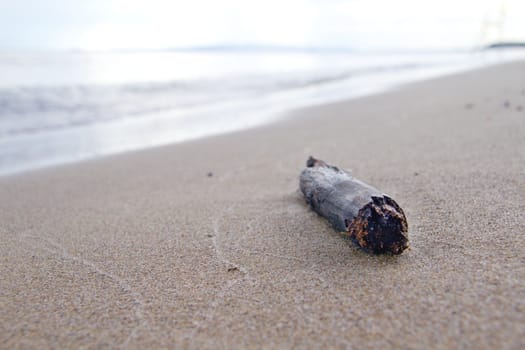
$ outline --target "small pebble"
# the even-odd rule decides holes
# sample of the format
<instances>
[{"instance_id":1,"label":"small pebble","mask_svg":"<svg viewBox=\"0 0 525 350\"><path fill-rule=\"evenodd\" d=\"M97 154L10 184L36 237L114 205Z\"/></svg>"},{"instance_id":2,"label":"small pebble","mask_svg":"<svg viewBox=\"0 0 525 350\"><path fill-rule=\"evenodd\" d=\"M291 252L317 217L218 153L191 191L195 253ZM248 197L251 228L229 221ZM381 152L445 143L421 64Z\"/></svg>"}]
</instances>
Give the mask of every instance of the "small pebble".
<instances>
[{"instance_id":1,"label":"small pebble","mask_svg":"<svg viewBox=\"0 0 525 350\"><path fill-rule=\"evenodd\" d=\"M474 105L472 103L468 103L465 105L465 109L472 109Z\"/></svg>"},{"instance_id":2,"label":"small pebble","mask_svg":"<svg viewBox=\"0 0 525 350\"><path fill-rule=\"evenodd\" d=\"M213 172L208 172L207 175L207 177L213 177Z\"/></svg>"},{"instance_id":3,"label":"small pebble","mask_svg":"<svg viewBox=\"0 0 525 350\"><path fill-rule=\"evenodd\" d=\"M505 108L509 108L510 106L510 102L509 101L505 101L503 105Z\"/></svg>"},{"instance_id":4,"label":"small pebble","mask_svg":"<svg viewBox=\"0 0 525 350\"><path fill-rule=\"evenodd\" d=\"M516 107L517 112L518 111L522 111L523 109L524 108L520 105Z\"/></svg>"}]
</instances>

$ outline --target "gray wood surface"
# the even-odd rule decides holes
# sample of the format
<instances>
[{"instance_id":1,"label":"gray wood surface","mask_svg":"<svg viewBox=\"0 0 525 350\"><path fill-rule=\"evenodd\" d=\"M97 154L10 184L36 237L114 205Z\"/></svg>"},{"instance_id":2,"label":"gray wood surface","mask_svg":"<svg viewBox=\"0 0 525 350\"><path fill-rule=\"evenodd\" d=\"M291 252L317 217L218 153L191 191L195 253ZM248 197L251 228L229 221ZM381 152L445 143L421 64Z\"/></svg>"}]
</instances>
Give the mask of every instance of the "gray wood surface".
<instances>
[{"instance_id":1,"label":"gray wood surface","mask_svg":"<svg viewBox=\"0 0 525 350\"><path fill-rule=\"evenodd\" d=\"M407 235L408 225L403 211L395 201L375 188L353 177L345 171L327 164L323 161L310 157L307 162L307 166L300 175L300 188L307 202L313 210L327 219L336 230L342 232L365 250L375 253L382 253L389 252L395 254L401 254L408 246L408 239Z\"/></svg>"}]
</instances>

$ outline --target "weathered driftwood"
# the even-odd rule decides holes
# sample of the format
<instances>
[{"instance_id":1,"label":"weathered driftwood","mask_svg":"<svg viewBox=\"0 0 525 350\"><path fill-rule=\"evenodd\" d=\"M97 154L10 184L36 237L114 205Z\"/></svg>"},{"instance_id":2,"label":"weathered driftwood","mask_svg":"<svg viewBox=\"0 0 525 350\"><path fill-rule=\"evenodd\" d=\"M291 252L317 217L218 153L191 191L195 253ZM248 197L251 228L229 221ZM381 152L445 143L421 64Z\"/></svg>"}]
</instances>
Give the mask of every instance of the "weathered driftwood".
<instances>
[{"instance_id":1,"label":"weathered driftwood","mask_svg":"<svg viewBox=\"0 0 525 350\"><path fill-rule=\"evenodd\" d=\"M334 228L366 250L375 253L386 253L401 254L408 246L407 232L408 226L404 212L394 200L373 187L354 178L346 172L334 166L330 166L323 161L310 157L307 162L307 168L300 174L300 188L312 209L322 216L328 219Z\"/></svg>"}]
</instances>

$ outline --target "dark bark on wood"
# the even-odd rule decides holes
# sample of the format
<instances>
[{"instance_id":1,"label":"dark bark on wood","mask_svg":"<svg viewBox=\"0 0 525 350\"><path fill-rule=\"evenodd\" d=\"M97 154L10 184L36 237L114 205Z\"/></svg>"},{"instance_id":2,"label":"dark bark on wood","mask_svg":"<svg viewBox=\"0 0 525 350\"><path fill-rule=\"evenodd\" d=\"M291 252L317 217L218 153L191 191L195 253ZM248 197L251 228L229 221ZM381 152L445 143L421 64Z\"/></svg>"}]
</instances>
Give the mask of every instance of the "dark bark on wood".
<instances>
[{"instance_id":1,"label":"dark bark on wood","mask_svg":"<svg viewBox=\"0 0 525 350\"><path fill-rule=\"evenodd\" d=\"M408 225L403 211L394 200L373 187L354 178L346 172L334 166L328 165L323 161L310 157L307 162L307 168L300 174L300 188L311 208L330 222L335 229L341 232L362 248L373 253L386 253L401 254L408 246Z\"/></svg>"}]
</instances>

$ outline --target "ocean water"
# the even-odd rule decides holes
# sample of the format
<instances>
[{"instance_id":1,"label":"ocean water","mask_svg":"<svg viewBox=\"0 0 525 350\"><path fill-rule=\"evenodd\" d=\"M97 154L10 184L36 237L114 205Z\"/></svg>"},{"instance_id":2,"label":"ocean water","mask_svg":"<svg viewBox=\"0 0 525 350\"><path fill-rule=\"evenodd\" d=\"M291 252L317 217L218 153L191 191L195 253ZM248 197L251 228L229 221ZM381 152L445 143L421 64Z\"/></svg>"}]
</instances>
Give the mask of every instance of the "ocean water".
<instances>
[{"instance_id":1,"label":"ocean water","mask_svg":"<svg viewBox=\"0 0 525 350\"><path fill-rule=\"evenodd\" d=\"M110 154L188 140L257 126L279 119L290 109L351 98L379 92L412 81L525 57L522 51L386 53L325 52L289 50L271 51L203 50L170 52L36 52L0 53L0 174L7 174Z\"/></svg>"}]
</instances>

